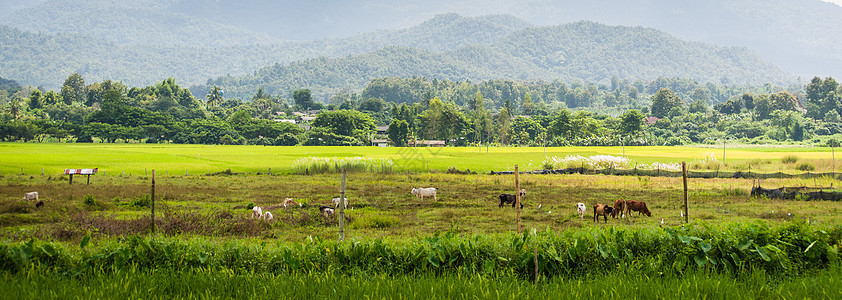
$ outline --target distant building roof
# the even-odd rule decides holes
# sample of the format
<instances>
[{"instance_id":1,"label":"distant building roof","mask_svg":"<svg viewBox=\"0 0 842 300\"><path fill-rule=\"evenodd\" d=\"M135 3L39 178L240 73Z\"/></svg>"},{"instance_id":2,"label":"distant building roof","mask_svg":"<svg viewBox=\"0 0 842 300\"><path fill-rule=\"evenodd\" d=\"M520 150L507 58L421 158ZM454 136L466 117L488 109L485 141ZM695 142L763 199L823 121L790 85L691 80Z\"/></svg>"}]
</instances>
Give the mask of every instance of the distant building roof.
<instances>
[{"instance_id":1,"label":"distant building roof","mask_svg":"<svg viewBox=\"0 0 842 300\"><path fill-rule=\"evenodd\" d=\"M313 117L303 116L301 118L302 121L308 121L308 122L313 120L317 117Z\"/></svg>"},{"instance_id":2,"label":"distant building roof","mask_svg":"<svg viewBox=\"0 0 842 300\"><path fill-rule=\"evenodd\" d=\"M652 116L654 117L649 117L645 119L645 123L648 125L654 124L655 123L659 120L661 120L662 119Z\"/></svg>"},{"instance_id":3,"label":"distant building roof","mask_svg":"<svg viewBox=\"0 0 842 300\"><path fill-rule=\"evenodd\" d=\"M296 124L296 121L295 120L287 119L274 119L275 122L285 122L293 124Z\"/></svg>"},{"instance_id":4,"label":"distant building roof","mask_svg":"<svg viewBox=\"0 0 842 300\"><path fill-rule=\"evenodd\" d=\"M376 129L377 132L380 133L385 133L387 131L389 126L377 126Z\"/></svg>"}]
</instances>

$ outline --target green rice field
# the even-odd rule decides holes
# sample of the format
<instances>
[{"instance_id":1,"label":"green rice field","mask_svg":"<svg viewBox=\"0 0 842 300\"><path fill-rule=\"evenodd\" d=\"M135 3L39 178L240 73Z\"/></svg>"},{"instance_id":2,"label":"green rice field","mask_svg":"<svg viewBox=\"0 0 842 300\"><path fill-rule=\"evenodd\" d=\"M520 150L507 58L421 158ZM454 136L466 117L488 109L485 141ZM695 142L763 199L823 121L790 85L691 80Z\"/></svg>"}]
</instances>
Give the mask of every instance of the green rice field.
<instances>
[{"instance_id":1,"label":"green rice field","mask_svg":"<svg viewBox=\"0 0 842 300\"><path fill-rule=\"evenodd\" d=\"M543 169L542 163L550 157L605 155L625 156L635 163L645 164L686 162L697 169L720 169L751 170L763 172L776 172L780 171L799 172L796 168L799 162L808 162L815 167L815 172L833 172L836 167L831 158L836 155L828 148L783 147L726 149L724 163L722 148L674 147L502 147L481 148L467 147L421 148L371 147L314 147L296 146L284 147L270 146L143 144L112 144L0 143L0 174L41 174L58 174L68 168L97 168L106 175L146 173L154 169L160 174L203 174L228 170L235 172L253 172L292 173L296 160L311 157L338 158L379 158L391 160L395 171L411 171L416 172L437 171L442 172L450 168L485 173L492 171L513 170L515 165L519 165L520 170L532 170ZM781 163L782 158L793 155L799 161L789 164ZM716 158L712 163L709 158Z\"/></svg>"}]
</instances>

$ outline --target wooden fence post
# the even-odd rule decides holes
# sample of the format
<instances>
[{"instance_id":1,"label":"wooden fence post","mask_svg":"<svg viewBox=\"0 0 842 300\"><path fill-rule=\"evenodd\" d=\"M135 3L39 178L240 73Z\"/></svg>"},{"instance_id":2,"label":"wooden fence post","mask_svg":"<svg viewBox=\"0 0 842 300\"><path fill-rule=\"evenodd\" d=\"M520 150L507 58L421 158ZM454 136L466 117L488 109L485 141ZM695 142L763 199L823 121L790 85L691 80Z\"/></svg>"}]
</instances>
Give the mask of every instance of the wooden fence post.
<instances>
[{"instance_id":1,"label":"wooden fence post","mask_svg":"<svg viewBox=\"0 0 842 300\"><path fill-rule=\"evenodd\" d=\"M342 177L340 191L340 196L339 203L337 207L338 211L339 223L339 241L344 241L345 213L344 209L345 207L345 195L346 179L347 169L343 169L342 173Z\"/></svg>"},{"instance_id":2,"label":"wooden fence post","mask_svg":"<svg viewBox=\"0 0 842 300\"><path fill-rule=\"evenodd\" d=\"M154 236L155 232L155 171L153 168L152 172L151 197L151 231Z\"/></svg>"},{"instance_id":3,"label":"wooden fence post","mask_svg":"<svg viewBox=\"0 0 842 300\"><path fill-rule=\"evenodd\" d=\"M534 249L534 253L535 275L535 284L537 284L538 280L538 268L537 251L537 247L536 245Z\"/></svg>"},{"instance_id":4,"label":"wooden fence post","mask_svg":"<svg viewBox=\"0 0 842 300\"><path fill-rule=\"evenodd\" d=\"M518 165L515 165L515 179L516 193L515 191L516 198L517 220L517 227L518 233L522 233L521 224L521 200L519 184L519 169Z\"/></svg>"},{"instance_id":5,"label":"wooden fence post","mask_svg":"<svg viewBox=\"0 0 842 300\"><path fill-rule=\"evenodd\" d=\"M683 192L684 200L684 211L685 223L688 223L689 218L688 213L689 213L688 208L687 177L687 171L686 162L682 161L683 184L683 186L684 194Z\"/></svg>"}]
</instances>

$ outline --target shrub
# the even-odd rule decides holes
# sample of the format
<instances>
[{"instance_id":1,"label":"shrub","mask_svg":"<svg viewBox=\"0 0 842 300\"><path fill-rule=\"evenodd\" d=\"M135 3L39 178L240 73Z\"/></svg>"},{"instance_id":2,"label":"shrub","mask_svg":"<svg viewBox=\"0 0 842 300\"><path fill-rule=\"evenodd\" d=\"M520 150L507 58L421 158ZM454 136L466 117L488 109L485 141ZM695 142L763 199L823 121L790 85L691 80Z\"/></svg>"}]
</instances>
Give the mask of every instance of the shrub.
<instances>
[{"instance_id":1,"label":"shrub","mask_svg":"<svg viewBox=\"0 0 842 300\"><path fill-rule=\"evenodd\" d=\"M781 162L785 164L793 164L797 162L799 158L793 155L787 155L781 159Z\"/></svg>"},{"instance_id":2,"label":"shrub","mask_svg":"<svg viewBox=\"0 0 842 300\"><path fill-rule=\"evenodd\" d=\"M144 196L137 197L132 200L131 205L131 206L140 207L151 207L151 197L148 195L142 195Z\"/></svg>"},{"instance_id":3,"label":"shrub","mask_svg":"<svg viewBox=\"0 0 842 300\"><path fill-rule=\"evenodd\" d=\"M97 202L95 196L89 194L84 197L83 203L88 206L96 206L97 204Z\"/></svg>"},{"instance_id":4,"label":"shrub","mask_svg":"<svg viewBox=\"0 0 842 300\"><path fill-rule=\"evenodd\" d=\"M806 171L813 171L815 170L815 166L813 164L804 162L805 163L798 164L796 167L797 170Z\"/></svg>"}]
</instances>

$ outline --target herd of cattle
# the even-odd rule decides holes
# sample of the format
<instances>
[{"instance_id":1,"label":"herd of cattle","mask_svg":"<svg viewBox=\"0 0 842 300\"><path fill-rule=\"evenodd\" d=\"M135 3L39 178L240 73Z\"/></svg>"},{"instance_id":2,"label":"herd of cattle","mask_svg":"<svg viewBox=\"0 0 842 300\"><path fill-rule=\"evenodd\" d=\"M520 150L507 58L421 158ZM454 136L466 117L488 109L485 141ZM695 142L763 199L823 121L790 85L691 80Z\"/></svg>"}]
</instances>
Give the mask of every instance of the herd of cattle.
<instances>
[{"instance_id":1,"label":"herd of cattle","mask_svg":"<svg viewBox=\"0 0 842 300\"><path fill-rule=\"evenodd\" d=\"M644 214L651 217L651 212L647 209L646 202L620 199L615 201L613 207L608 205L598 204L594 205L594 222L598 221L598 216L602 216L607 224L607 216L610 215L615 219L619 213L624 218L630 211L636 211L640 214ZM271 222L274 217L269 208L282 208L303 207L303 204L298 202L291 198L286 198L281 204L268 207L265 210L258 206L252 206L252 218L264 220ZM335 211L341 203L340 198L332 198L333 206L319 205L320 214L326 219L335 217ZM410 193L423 201L424 197L433 197L434 201L437 201L437 188L413 188ZM515 209L517 202L517 195L504 193L498 196L500 201L499 206L501 208L505 205L510 205ZM39 197L38 192L27 192L21 200L28 201L36 201L36 207L40 207L44 205L44 201L39 201ZM586 210L586 206L582 203L577 203L576 208L582 220ZM521 199L526 196L526 190L522 189L518 192ZM349 201L346 197L342 208L348 208ZM523 208L522 200L519 208ZM755 194L754 188L751 195Z\"/></svg>"},{"instance_id":2,"label":"herd of cattle","mask_svg":"<svg viewBox=\"0 0 842 300\"><path fill-rule=\"evenodd\" d=\"M598 217L602 216L606 224L609 214L613 218L630 216L630 212L638 212L638 216L642 214L651 217L651 213L643 201L617 199L612 206L598 203L593 206L594 216L594 222L598 222ZM768 189L762 188L757 184L753 184L751 191L751 197L763 196L775 199L790 199L798 196L807 197L813 199L837 200L842 197L842 193L826 192L820 191L816 192L802 193L798 191L785 192L780 189ZM273 221L273 216L269 208L278 208L303 207L302 203L297 202L291 198L286 198L281 204L268 207L264 209L258 206L252 207L252 218ZM327 219L334 217L340 202L340 198L332 198L333 206L319 205L320 214ZM436 201L437 188L429 188L414 188L409 192L423 201L424 197L432 197ZM498 206L502 208L505 204L515 208L517 203L517 195L504 193L498 196L500 201ZM35 201L36 208L43 206L45 201L39 200L38 192L27 192L21 200L28 201ZM582 220L587 209L585 203L577 203L575 208ZM526 196L526 189L521 189L518 193L521 199ZM348 208L349 199L345 198L343 208ZM523 208L522 200L519 207Z\"/></svg>"},{"instance_id":3,"label":"herd of cattle","mask_svg":"<svg viewBox=\"0 0 842 300\"><path fill-rule=\"evenodd\" d=\"M614 202L614 207L598 203L594 205L594 221L598 223L598 217L603 216L605 224L607 221L607 216L610 215L615 219L619 214L621 218L631 215L629 214L634 211L638 212L638 217L642 214L651 217L651 213L648 209L645 202L641 201L627 200L619 199ZM586 206L582 203L578 203L576 207L581 219L582 219L586 210Z\"/></svg>"}]
</instances>

